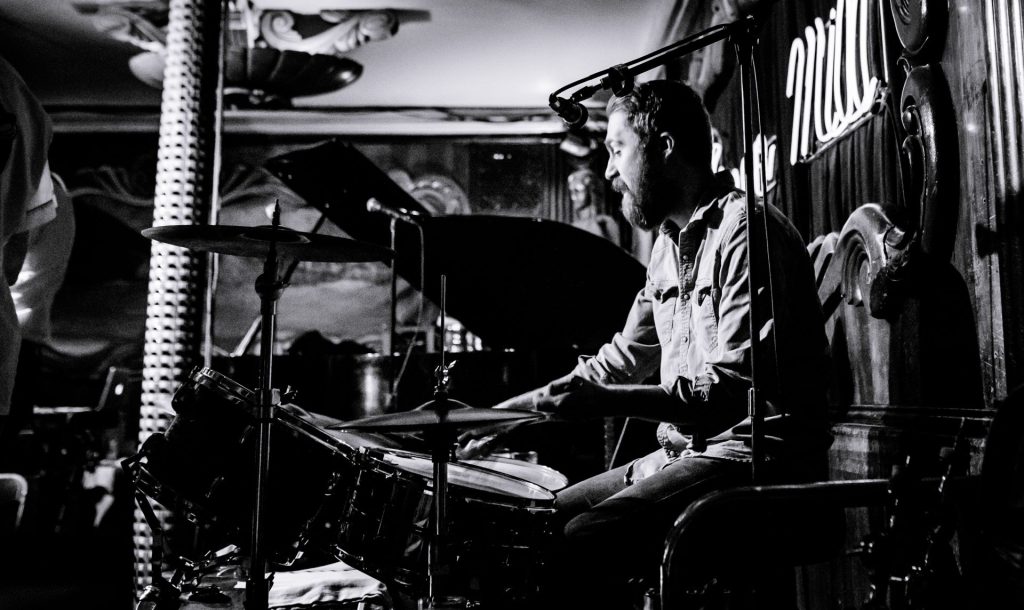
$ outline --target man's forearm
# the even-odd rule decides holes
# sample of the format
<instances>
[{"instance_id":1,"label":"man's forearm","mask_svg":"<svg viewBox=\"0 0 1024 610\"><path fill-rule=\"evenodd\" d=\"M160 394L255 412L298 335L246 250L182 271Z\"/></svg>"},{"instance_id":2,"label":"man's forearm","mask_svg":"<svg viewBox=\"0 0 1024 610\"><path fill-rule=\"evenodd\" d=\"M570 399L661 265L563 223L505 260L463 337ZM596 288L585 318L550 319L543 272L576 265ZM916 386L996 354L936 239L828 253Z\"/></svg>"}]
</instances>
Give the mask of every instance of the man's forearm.
<instances>
[{"instance_id":1,"label":"man's forearm","mask_svg":"<svg viewBox=\"0 0 1024 610\"><path fill-rule=\"evenodd\" d=\"M605 387L600 399L595 404L596 415L603 417L625 416L660 422L681 423L687 419L685 406L679 398L669 393L661 386L647 385L614 385Z\"/></svg>"},{"instance_id":2,"label":"man's forearm","mask_svg":"<svg viewBox=\"0 0 1024 610\"><path fill-rule=\"evenodd\" d=\"M544 390L544 386L535 389L507 399L497 404L492 408L499 409L516 409L531 410L535 408L537 398Z\"/></svg>"}]
</instances>

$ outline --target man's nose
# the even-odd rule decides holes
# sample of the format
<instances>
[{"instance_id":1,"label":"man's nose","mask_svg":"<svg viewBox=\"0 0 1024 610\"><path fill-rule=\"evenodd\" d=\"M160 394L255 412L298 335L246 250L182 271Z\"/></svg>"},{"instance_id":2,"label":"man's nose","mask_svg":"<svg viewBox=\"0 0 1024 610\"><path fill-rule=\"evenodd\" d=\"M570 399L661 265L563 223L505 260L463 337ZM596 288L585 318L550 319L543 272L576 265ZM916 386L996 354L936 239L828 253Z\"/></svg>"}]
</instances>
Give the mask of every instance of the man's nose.
<instances>
[{"instance_id":1,"label":"man's nose","mask_svg":"<svg viewBox=\"0 0 1024 610\"><path fill-rule=\"evenodd\" d=\"M617 170L611 158L609 158L605 171L604 175L607 180L611 181L614 177L618 175Z\"/></svg>"}]
</instances>

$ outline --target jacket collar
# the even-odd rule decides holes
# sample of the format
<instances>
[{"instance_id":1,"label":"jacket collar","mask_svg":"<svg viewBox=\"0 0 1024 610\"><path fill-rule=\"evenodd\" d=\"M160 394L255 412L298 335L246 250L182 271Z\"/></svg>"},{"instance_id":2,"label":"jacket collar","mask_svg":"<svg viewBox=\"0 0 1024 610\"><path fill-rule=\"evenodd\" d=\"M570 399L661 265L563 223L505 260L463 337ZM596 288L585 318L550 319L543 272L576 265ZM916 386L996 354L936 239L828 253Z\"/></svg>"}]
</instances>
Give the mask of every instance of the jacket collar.
<instances>
[{"instance_id":1,"label":"jacket collar","mask_svg":"<svg viewBox=\"0 0 1024 610\"><path fill-rule=\"evenodd\" d=\"M671 220L664 221L659 228L660 232L677 242L680 231L694 231L703 230L710 226L717 226L722 217L722 209L729 199L726 195L731 192L742 192L735 188L731 174L726 170L715 174L698 198L698 204L685 227L681 229Z\"/></svg>"}]
</instances>

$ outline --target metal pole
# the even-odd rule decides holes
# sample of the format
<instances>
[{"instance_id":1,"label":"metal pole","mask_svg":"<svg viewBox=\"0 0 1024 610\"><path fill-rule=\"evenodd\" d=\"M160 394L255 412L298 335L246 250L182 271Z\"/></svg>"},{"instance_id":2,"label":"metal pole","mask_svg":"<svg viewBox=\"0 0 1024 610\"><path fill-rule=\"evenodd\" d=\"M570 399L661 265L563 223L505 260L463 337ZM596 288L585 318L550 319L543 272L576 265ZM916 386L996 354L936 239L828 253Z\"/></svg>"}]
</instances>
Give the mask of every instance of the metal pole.
<instances>
[{"instance_id":1,"label":"metal pole","mask_svg":"<svg viewBox=\"0 0 1024 610\"><path fill-rule=\"evenodd\" d=\"M764 234L765 215L757 211L756 200L753 151L753 105L751 84L753 61L754 32L749 29L734 36L734 42L739 60L744 152L744 163L746 178L745 188L748 283L749 302L750 366L751 387L748 392L748 414L751 420L751 476L754 483L759 481L763 434L763 411L760 393L761 381L758 374L760 363L759 347L760 339L759 334L760 314L757 299L759 282L757 260L764 248L759 239Z\"/></svg>"},{"instance_id":2,"label":"metal pole","mask_svg":"<svg viewBox=\"0 0 1024 610\"><path fill-rule=\"evenodd\" d=\"M276 328L276 304L283 286L278 277L278 262L276 245L272 240L262 274L256 281L256 290L261 299L262 329L261 334L259 404L256 415L257 427L257 445L255 451L255 479L251 528L249 572L246 583L245 607L249 610L267 610L270 583L266 577L268 565L264 552L264 521L266 486L269 474L271 425L279 399L272 385L272 370L274 343ZM273 223L274 228L279 227L280 211L279 204L275 209Z\"/></svg>"},{"instance_id":3,"label":"metal pole","mask_svg":"<svg viewBox=\"0 0 1024 610\"><path fill-rule=\"evenodd\" d=\"M227 41L227 33L230 7L227 0L220 0L220 14L221 22L217 39L217 63L215 109L214 113L211 180L209 210L207 221L213 226L219 223L220 202L219 191L222 161L224 69ZM206 283L204 295L203 346L203 362L205 367L212 368L213 350L214 346L216 285L219 271L219 255L212 252L208 254Z\"/></svg>"},{"instance_id":4,"label":"metal pole","mask_svg":"<svg viewBox=\"0 0 1024 610\"><path fill-rule=\"evenodd\" d=\"M395 366L393 361L396 355L397 345L397 259L397 219L392 217L390 221L390 247L395 255L390 264L391 275L390 280L390 311L388 340L385 352L386 356L385 362L389 368L389 390L388 403L391 408L397 410L397 396L398 390Z\"/></svg>"}]
</instances>

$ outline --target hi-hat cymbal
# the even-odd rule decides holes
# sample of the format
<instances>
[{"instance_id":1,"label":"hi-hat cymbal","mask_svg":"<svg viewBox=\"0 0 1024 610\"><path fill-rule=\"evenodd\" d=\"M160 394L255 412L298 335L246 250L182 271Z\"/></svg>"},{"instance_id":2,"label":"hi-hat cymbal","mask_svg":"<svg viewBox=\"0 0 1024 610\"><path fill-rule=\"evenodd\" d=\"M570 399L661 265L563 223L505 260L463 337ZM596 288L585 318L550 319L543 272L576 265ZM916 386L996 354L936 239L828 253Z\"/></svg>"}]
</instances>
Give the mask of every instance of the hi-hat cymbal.
<instances>
[{"instance_id":1,"label":"hi-hat cymbal","mask_svg":"<svg viewBox=\"0 0 1024 610\"><path fill-rule=\"evenodd\" d=\"M406 432L431 429L444 426L450 428L460 429L500 423L509 423L543 418L544 414L538 412L513 409L497 409L475 408L455 400L445 399L447 410L442 420L440 413L441 409L436 408L436 402L432 401L412 411L374 416L330 426L327 429L352 430L374 430L382 432Z\"/></svg>"},{"instance_id":2,"label":"hi-hat cymbal","mask_svg":"<svg viewBox=\"0 0 1024 610\"><path fill-rule=\"evenodd\" d=\"M141 234L147 238L197 251L260 258L267 257L270 244L274 242L279 256L306 261L329 262L363 262L391 260L394 254L392 250L382 246L340 237L301 232L284 227L261 226L253 227L222 225L170 225L147 228Z\"/></svg>"}]
</instances>

